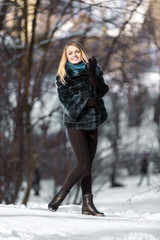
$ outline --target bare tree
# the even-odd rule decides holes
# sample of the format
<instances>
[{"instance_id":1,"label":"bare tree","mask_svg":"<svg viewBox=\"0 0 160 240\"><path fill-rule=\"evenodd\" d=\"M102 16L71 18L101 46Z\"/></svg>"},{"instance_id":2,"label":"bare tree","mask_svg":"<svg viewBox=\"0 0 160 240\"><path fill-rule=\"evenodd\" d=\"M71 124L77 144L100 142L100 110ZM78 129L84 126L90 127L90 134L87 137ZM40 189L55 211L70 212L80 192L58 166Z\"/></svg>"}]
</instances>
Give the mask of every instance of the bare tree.
<instances>
[{"instance_id":1,"label":"bare tree","mask_svg":"<svg viewBox=\"0 0 160 240\"><path fill-rule=\"evenodd\" d=\"M72 7L72 1L63 2L56 1L50 1L44 2L40 0L32 1L25 0L21 2L14 1L12 2L4 2L1 9L3 12L3 23L1 26L2 30L1 61L5 61L1 78L1 82L3 93L3 102L0 110L5 109L6 116L1 112L2 133L1 138L4 144L11 144L7 152L7 164L4 164L4 157L2 153L2 160L1 160L4 170L2 170L2 179L4 186L3 193L8 191L8 195L1 197L8 203L16 201L25 173L27 176L27 188L23 200L23 204L27 204L32 183L32 179L34 167L40 156L40 150L43 146L45 142L47 130L52 122L51 119L57 107L53 108L44 118L40 117L36 120L39 124L39 131L42 132L40 140L35 149L33 144L36 125L33 123L32 116L36 103L38 103L44 106L44 94L52 87L54 90L54 80L46 82L46 70L54 75L54 65L49 64L52 71L48 69L48 59L47 55L50 51L50 47L55 33L61 27L74 15L70 10ZM45 13L46 15L46 22L48 29L43 33L39 33L38 28L40 16ZM3 126L6 117L9 124L5 124L6 130ZM4 71L8 82L4 83ZM53 21L49 22L52 14ZM11 158L12 168L9 164ZM51 63L53 63L53 59L50 59ZM8 136L8 130L11 135ZM6 148L2 152L6 152ZM5 4L10 3L9 6ZM9 43L7 41L8 37Z\"/></svg>"},{"instance_id":2,"label":"bare tree","mask_svg":"<svg viewBox=\"0 0 160 240\"><path fill-rule=\"evenodd\" d=\"M45 115L43 110L46 106L45 94L55 95L54 81L57 67L61 55L61 51L65 43L73 39L81 41L89 53L97 56L98 63L103 67L104 72L108 77L111 91L109 101L113 115L109 120L114 129L109 129L109 133L105 130L103 134L110 142L113 154L105 155L115 164L106 163L106 172L104 166L104 156L98 155L101 162L97 172L95 169L94 176L98 180L99 172L109 175L117 175L117 169L119 164L121 144L119 140L123 133L120 131L121 113L126 112L126 108L119 106L121 94L126 97L128 106L127 113L129 125L135 126L138 122L139 127L148 100L147 96L147 92L141 81L142 74L152 67L151 61L153 54L149 44L153 41L152 35L148 30L153 20L157 30L157 18L149 17L146 12L141 13L143 19L149 19L148 28L144 27L145 24L132 22L136 13L139 11L140 7L145 8L147 4L145 0L125 1L115 5L113 1L74 1L72 0L62 1L54 0L16 1L2 0L0 7L0 24L1 36L0 48L1 52L0 59L1 66L0 77L0 141L1 152L0 155L0 179L1 183L4 187L0 190L1 199L8 203L16 201L20 189L25 176L27 176L27 188L22 203L27 204L32 183L32 177L35 164L40 161L44 167L44 157L48 162L47 167L49 173L49 166L53 164L52 170L57 168L57 161L64 160L63 155L67 159L66 164L68 171L72 164L70 150L67 146L67 141L62 141L62 145L59 143L57 148L51 146L50 131L51 127L54 122L53 117L57 114L58 106L56 103ZM57 186L61 183L67 172L62 169L62 172L53 171ZM52 144L57 146L58 137L62 134L61 129L54 135L55 139ZM41 114L37 115L35 120L32 119L38 105ZM155 35L157 46L159 46L157 31ZM58 152L64 143L63 154ZM52 156L54 152L55 157L52 163ZM118 88L117 92L113 90L115 86ZM108 97L105 100L107 107L108 101ZM45 149L48 149L49 154L45 153ZM134 91L135 87L139 91Z\"/></svg>"}]
</instances>

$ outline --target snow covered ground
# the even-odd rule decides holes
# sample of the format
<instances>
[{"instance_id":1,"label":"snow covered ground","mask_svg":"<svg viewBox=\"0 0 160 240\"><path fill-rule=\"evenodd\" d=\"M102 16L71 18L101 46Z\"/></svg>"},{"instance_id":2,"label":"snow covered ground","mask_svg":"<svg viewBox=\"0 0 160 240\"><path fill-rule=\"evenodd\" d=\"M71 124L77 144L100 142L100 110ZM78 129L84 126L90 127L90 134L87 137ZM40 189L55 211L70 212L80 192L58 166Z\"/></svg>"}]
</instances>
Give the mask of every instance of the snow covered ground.
<instances>
[{"instance_id":1,"label":"snow covered ground","mask_svg":"<svg viewBox=\"0 0 160 240\"><path fill-rule=\"evenodd\" d=\"M126 186L122 188L111 188L106 184L98 195L95 196L95 204L100 211L104 211L106 217L100 217L86 216L81 214L81 206L75 205L62 205L55 214L47 209L48 200L49 186L44 181L42 184L40 197L35 196L32 191L28 206L26 207L22 205L10 205L0 204L0 240L6 239L11 240L70 240L160 240L160 192L157 187L159 183L159 176L152 176L152 181L150 186L146 186L145 180L141 187L137 187L138 178L124 178L123 182Z\"/></svg>"}]
</instances>

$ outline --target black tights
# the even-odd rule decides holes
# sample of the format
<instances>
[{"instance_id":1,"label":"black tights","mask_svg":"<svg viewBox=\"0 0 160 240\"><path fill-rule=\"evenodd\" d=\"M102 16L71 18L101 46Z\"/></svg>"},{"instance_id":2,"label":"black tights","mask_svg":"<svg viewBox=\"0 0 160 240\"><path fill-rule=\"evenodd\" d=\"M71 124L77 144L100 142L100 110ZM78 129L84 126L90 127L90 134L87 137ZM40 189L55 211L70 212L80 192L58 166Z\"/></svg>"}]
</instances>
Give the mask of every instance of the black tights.
<instances>
[{"instance_id":1,"label":"black tights","mask_svg":"<svg viewBox=\"0 0 160 240\"><path fill-rule=\"evenodd\" d=\"M91 193L92 189L91 169L92 165L95 155L97 147L97 141L98 133L97 129L93 130L83 130L71 129L67 129L68 137L69 139L77 159L77 165L70 172L63 185L64 190L68 192L80 179L81 181L82 194Z\"/></svg>"}]
</instances>

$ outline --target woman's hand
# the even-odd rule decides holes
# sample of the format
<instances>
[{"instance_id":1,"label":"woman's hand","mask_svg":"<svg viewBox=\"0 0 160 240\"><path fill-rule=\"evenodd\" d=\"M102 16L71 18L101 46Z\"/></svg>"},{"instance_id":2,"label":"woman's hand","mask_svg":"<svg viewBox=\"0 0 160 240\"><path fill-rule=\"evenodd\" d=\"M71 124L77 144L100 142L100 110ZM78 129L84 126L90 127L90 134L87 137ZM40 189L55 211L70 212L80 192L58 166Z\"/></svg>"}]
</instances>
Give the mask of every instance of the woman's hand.
<instances>
[{"instance_id":1,"label":"woman's hand","mask_svg":"<svg viewBox=\"0 0 160 240\"><path fill-rule=\"evenodd\" d=\"M88 60L89 62L89 79L93 88L95 88L96 78L96 73L97 59L96 61L95 57L93 57Z\"/></svg>"},{"instance_id":2,"label":"woman's hand","mask_svg":"<svg viewBox=\"0 0 160 240\"><path fill-rule=\"evenodd\" d=\"M88 99L86 106L86 108L95 107L96 110L99 111L100 111L100 103L98 101L94 101L90 99Z\"/></svg>"},{"instance_id":3,"label":"woman's hand","mask_svg":"<svg viewBox=\"0 0 160 240\"><path fill-rule=\"evenodd\" d=\"M95 74L96 71L97 61L95 57L93 57L88 60L89 62L89 74Z\"/></svg>"}]
</instances>

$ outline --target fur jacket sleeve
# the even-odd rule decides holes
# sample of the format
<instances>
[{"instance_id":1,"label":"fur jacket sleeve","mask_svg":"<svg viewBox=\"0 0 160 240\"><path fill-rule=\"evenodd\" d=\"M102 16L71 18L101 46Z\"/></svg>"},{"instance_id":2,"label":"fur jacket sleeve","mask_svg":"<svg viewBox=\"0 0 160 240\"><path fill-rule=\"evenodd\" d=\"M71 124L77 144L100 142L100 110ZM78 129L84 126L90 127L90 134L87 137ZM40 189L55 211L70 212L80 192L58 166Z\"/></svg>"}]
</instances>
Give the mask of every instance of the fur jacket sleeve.
<instances>
[{"instance_id":1,"label":"fur jacket sleeve","mask_svg":"<svg viewBox=\"0 0 160 240\"><path fill-rule=\"evenodd\" d=\"M88 100L88 98L84 98L78 93L79 94L74 93L68 85L69 84L63 84L58 80L59 78L58 76L57 78L58 96L61 103L62 104L64 113L65 113L74 121L78 120L78 118L80 114L85 106Z\"/></svg>"}]
</instances>

